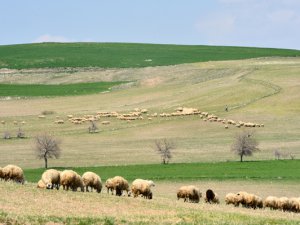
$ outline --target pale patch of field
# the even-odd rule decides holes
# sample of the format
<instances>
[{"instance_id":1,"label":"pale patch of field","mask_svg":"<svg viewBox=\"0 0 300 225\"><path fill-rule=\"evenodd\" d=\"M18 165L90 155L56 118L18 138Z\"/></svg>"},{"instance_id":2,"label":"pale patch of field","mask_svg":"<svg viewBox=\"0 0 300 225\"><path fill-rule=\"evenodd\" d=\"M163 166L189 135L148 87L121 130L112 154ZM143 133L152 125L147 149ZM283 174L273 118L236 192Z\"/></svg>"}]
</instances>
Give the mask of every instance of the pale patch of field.
<instances>
[{"instance_id":1,"label":"pale patch of field","mask_svg":"<svg viewBox=\"0 0 300 225\"><path fill-rule=\"evenodd\" d=\"M146 200L142 198L124 197L119 197L108 195L104 189L101 194L93 193L69 192L61 190L58 191L42 190L35 188L35 184L27 184L23 186L11 183L0 182L0 210L14 217L40 217L49 218L53 217L64 218L70 218L75 217L84 218L88 217L93 218L102 218L106 217L113 218L121 224L142 222L147 223L174 224L179 222L184 223L227 224L239 224L243 223L252 224L263 224L270 220L275 224L287 223L296 224L300 222L300 218L298 214L262 209L256 210L226 206L224 202L225 193L243 190L254 193L263 197L270 195L283 195L289 197L297 194L297 183L291 183L270 182L232 181L219 182L211 181L195 182L188 182L188 184L196 184L204 193L207 188L211 188L217 192L221 199L221 205L211 205L203 203L203 198L199 204L185 203L181 200L177 201L176 192L179 187L187 182L158 182L153 189L154 197L152 200Z\"/></svg>"},{"instance_id":2,"label":"pale patch of field","mask_svg":"<svg viewBox=\"0 0 300 225\"><path fill-rule=\"evenodd\" d=\"M172 162L224 161L237 159L229 150L234 136L238 129L234 127L225 130L223 124L217 123L205 122L198 116L162 118L153 118L149 121L147 115L143 115L144 119L129 123L112 118L104 118L99 121L100 132L96 134L87 134L88 123L80 125L74 125L69 122L61 125L55 124L56 116L66 121L68 113L78 117L87 114L94 114L98 111L109 111L128 112L136 108L147 108L150 114L154 113L171 112L179 106L192 107L215 114L222 118L266 124L264 128L255 128L257 137L260 142L261 150L248 160L273 159L275 150L279 149L285 154L293 154L296 158L300 158L300 144L299 135L300 119L299 84L300 60L295 58L288 59L276 58L264 58L247 60L199 63L160 67L133 69L75 69L75 71L46 70L14 71L12 75L0 75L1 82L15 82L62 83L79 82L100 81L134 80L136 85L111 91L112 92L83 96L0 100L0 120L6 121L6 125L0 124L0 135L9 130L14 137L19 126L21 126L28 138L23 140L0 140L1 149L0 154L0 166L10 163L18 164L24 167L41 167L44 163L36 159L33 153L33 137L39 133L46 130L55 135L61 137L63 153L61 159L50 161L52 166L80 166L152 163L160 162L152 147L154 140L160 138L168 138L175 141L177 147ZM54 115L47 115L45 119L38 119L38 115L46 110L55 111ZM107 126L100 125L102 120L108 120L112 123ZM274 85L281 87L280 92L274 95ZM225 104L229 106L229 112L224 111ZM12 121L18 121L19 125L14 125ZM21 121L26 121L26 125L20 125ZM251 82L246 79L252 79L257 82Z\"/></svg>"}]
</instances>

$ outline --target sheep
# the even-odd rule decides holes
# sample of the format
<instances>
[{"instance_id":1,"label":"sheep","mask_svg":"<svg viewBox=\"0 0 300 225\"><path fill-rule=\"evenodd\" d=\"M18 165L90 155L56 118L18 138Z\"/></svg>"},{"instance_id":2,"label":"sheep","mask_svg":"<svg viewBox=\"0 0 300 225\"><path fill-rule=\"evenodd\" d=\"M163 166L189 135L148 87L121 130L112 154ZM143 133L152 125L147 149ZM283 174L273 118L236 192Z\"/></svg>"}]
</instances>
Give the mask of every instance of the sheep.
<instances>
[{"instance_id":1,"label":"sheep","mask_svg":"<svg viewBox=\"0 0 300 225\"><path fill-rule=\"evenodd\" d=\"M184 186L180 187L178 191L177 192L177 199L184 198L184 202L188 201L187 200L187 198L190 202L197 203L199 202L201 197L202 197L202 193L200 192L198 188L192 185L188 185L190 186Z\"/></svg>"},{"instance_id":2,"label":"sheep","mask_svg":"<svg viewBox=\"0 0 300 225\"><path fill-rule=\"evenodd\" d=\"M107 188L107 194L108 192L108 195L110 190L113 196L114 186L112 180L112 178L108 178L110 179L107 179L105 183L105 187Z\"/></svg>"},{"instance_id":3,"label":"sheep","mask_svg":"<svg viewBox=\"0 0 300 225\"><path fill-rule=\"evenodd\" d=\"M88 187L91 187L91 191L92 191L94 187L98 193L101 193L102 188L102 184L101 179L98 175L92 172L85 172L82 176L83 183L86 188L86 192L89 192Z\"/></svg>"},{"instance_id":4,"label":"sheep","mask_svg":"<svg viewBox=\"0 0 300 225\"><path fill-rule=\"evenodd\" d=\"M6 181L8 180L12 180L18 182L22 184L24 184L25 180L23 170L19 167L15 165L8 165L1 169L2 178Z\"/></svg>"},{"instance_id":5,"label":"sheep","mask_svg":"<svg viewBox=\"0 0 300 225\"><path fill-rule=\"evenodd\" d=\"M145 197L143 198L152 199L153 195L151 191L151 187L154 187L155 185L153 181L151 180L149 180L137 179L133 181L131 188L131 192L132 192L134 197L136 197L141 194L141 195Z\"/></svg>"},{"instance_id":6,"label":"sheep","mask_svg":"<svg viewBox=\"0 0 300 225\"><path fill-rule=\"evenodd\" d=\"M291 205L289 199L286 197L280 197L278 200L278 209L283 211L287 211L290 210L291 206L289 205Z\"/></svg>"},{"instance_id":7,"label":"sheep","mask_svg":"<svg viewBox=\"0 0 300 225\"><path fill-rule=\"evenodd\" d=\"M116 177L112 178L112 182L114 186L115 191L116 189L116 194L117 196L121 196L123 192L123 190L126 190L128 196L130 195L130 191L128 181L122 177L120 176L114 176Z\"/></svg>"},{"instance_id":8,"label":"sheep","mask_svg":"<svg viewBox=\"0 0 300 225\"><path fill-rule=\"evenodd\" d=\"M37 184L37 188L46 189L46 184L41 180L39 180Z\"/></svg>"},{"instance_id":9,"label":"sheep","mask_svg":"<svg viewBox=\"0 0 300 225\"><path fill-rule=\"evenodd\" d=\"M240 204L237 202L237 195L233 193L228 193L225 197L225 202L227 205L232 204L236 207Z\"/></svg>"},{"instance_id":10,"label":"sheep","mask_svg":"<svg viewBox=\"0 0 300 225\"><path fill-rule=\"evenodd\" d=\"M210 189L209 188L206 192L205 200L206 204L207 202L210 203L218 204L220 203L218 195L215 193Z\"/></svg>"},{"instance_id":11,"label":"sheep","mask_svg":"<svg viewBox=\"0 0 300 225\"><path fill-rule=\"evenodd\" d=\"M262 199L258 196L256 196L256 195L241 191L237 193L237 202L238 204L242 204L242 206L250 208L248 207L250 207L254 209L258 208L256 207L262 208Z\"/></svg>"},{"instance_id":12,"label":"sheep","mask_svg":"<svg viewBox=\"0 0 300 225\"><path fill-rule=\"evenodd\" d=\"M55 186L57 190L59 190L60 184L60 171L58 171L54 169L48 169L50 170L46 170L42 175L42 180L48 189L53 189Z\"/></svg>"},{"instance_id":13,"label":"sheep","mask_svg":"<svg viewBox=\"0 0 300 225\"><path fill-rule=\"evenodd\" d=\"M289 200L290 210L293 212L300 212L300 198L290 198Z\"/></svg>"},{"instance_id":14,"label":"sheep","mask_svg":"<svg viewBox=\"0 0 300 225\"><path fill-rule=\"evenodd\" d=\"M120 176L116 176L113 178L111 178L107 180L105 185L107 189L107 193L109 193L109 190L111 190L113 196L114 189L116 191L116 195L121 196L123 192L123 190L126 190L128 196L130 196L130 192L128 182L127 180Z\"/></svg>"},{"instance_id":15,"label":"sheep","mask_svg":"<svg viewBox=\"0 0 300 225\"><path fill-rule=\"evenodd\" d=\"M83 183L81 178L75 171L71 170L64 170L60 175L60 185L64 186L63 187L63 190L67 190L68 191L70 187L73 191L76 191L78 187L80 187L82 192L84 191Z\"/></svg>"},{"instance_id":16,"label":"sheep","mask_svg":"<svg viewBox=\"0 0 300 225\"><path fill-rule=\"evenodd\" d=\"M80 188L81 192L84 192L84 186L82 178L79 174L76 174L75 179L72 185L71 186L71 187L73 191L77 191L78 187Z\"/></svg>"},{"instance_id":17,"label":"sheep","mask_svg":"<svg viewBox=\"0 0 300 225\"><path fill-rule=\"evenodd\" d=\"M272 196L268 196L264 201L263 206L265 207L263 208L269 207L271 209L278 209L278 205L279 199L276 197Z\"/></svg>"}]
</instances>

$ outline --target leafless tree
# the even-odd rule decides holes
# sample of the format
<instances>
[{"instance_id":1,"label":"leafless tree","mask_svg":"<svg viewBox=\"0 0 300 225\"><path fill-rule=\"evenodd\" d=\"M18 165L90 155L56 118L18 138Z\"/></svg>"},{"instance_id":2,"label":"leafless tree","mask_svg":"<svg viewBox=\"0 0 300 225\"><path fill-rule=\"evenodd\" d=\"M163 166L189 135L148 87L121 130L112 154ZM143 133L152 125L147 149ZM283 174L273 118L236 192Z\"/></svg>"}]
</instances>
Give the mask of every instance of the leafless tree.
<instances>
[{"instance_id":1,"label":"leafless tree","mask_svg":"<svg viewBox=\"0 0 300 225\"><path fill-rule=\"evenodd\" d=\"M170 159L172 158L172 149L175 149L175 146L173 142L169 140L165 139L160 139L162 140L155 140L155 151L161 156L162 164L168 164Z\"/></svg>"},{"instance_id":2,"label":"leafless tree","mask_svg":"<svg viewBox=\"0 0 300 225\"><path fill-rule=\"evenodd\" d=\"M91 121L91 124L88 129L89 133L94 133L98 131L98 127L95 121Z\"/></svg>"},{"instance_id":3,"label":"leafless tree","mask_svg":"<svg viewBox=\"0 0 300 225\"><path fill-rule=\"evenodd\" d=\"M36 154L39 159L44 159L45 163L45 168L48 168L48 158L59 158L61 153L60 142L61 141L52 136L46 133L44 133L35 137L35 146Z\"/></svg>"},{"instance_id":4,"label":"leafless tree","mask_svg":"<svg viewBox=\"0 0 300 225\"><path fill-rule=\"evenodd\" d=\"M275 159L279 160L281 156L281 152L279 150L275 150L274 153Z\"/></svg>"},{"instance_id":5,"label":"leafless tree","mask_svg":"<svg viewBox=\"0 0 300 225\"><path fill-rule=\"evenodd\" d=\"M17 138L25 138L25 134L23 130L19 127L18 131L17 132Z\"/></svg>"},{"instance_id":6,"label":"leafless tree","mask_svg":"<svg viewBox=\"0 0 300 225\"><path fill-rule=\"evenodd\" d=\"M257 148L258 144L257 140L253 137L254 135L254 133L248 130L244 130L236 134L234 142L231 147L231 150L236 154L240 156L240 161L243 162L243 157L246 156L251 156L254 152L260 150Z\"/></svg>"},{"instance_id":7,"label":"leafless tree","mask_svg":"<svg viewBox=\"0 0 300 225\"><path fill-rule=\"evenodd\" d=\"M3 138L6 139L11 139L11 136L9 131L5 131L3 135Z\"/></svg>"}]
</instances>

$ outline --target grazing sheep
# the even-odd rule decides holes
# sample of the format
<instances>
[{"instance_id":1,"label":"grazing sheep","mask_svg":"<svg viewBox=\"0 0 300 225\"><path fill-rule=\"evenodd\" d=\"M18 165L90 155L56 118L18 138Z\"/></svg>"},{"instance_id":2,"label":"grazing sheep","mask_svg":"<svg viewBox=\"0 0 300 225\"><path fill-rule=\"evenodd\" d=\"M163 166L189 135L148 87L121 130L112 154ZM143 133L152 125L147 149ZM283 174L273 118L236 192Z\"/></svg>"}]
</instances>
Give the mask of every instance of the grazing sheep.
<instances>
[{"instance_id":1,"label":"grazing sheep","mask_svg":"<svg viewBox=\"0 0 300 225\"><path fill-rule=\"evenodd\" d=\"M48 169L50 170L46 170L42 175L42 180L45 185L46 185L47 189L53 189L55 186L57 190L59 190L60 184L60 171L58 171L54 169Z\"/></svg>"},{"instance_id":2,"label":"grazing sheep","mask_svg":"<svg viewBox=\"0 0 300 225\"><path fill-rule=\"evenodd\" d=\"M141 195L145 197L143 198L152 199L153 195L150 188L155 186L154 182L150 180L137 179L133 181L131 188L131 192L133 193L134 197Z\"/></svg>"},{"instance_id":3,"label":"grazing sheep","mask_svg":"<svg viewBox=\"0 0 300 225\"><path fill-rule=\"evenodd\" d=\"M278 209L283 211L287 211L291 209L289 208L291 208L289 199L286 197L280 197L278 200Z\"/></svg>"},{"instance_id":4,"label":"grazing sheep","mask_svg":"<svg viewBox=\"0 0 300 225\"><path fill-rule=\"evenodd\" d=\"M130 191L128 181L122 177L120 176L114 176L116 177L112 178L113 186L114 184L114 189L116 190L116 194L117 196L121 196L123 192L124 189L126 191L128 196L130 195Z\"/></svg>"},{"instance_id":5,"label":"grazing sheep","mask_svg":"<svg viewBox=\"0 0 300 225\"><path fill-rule=\"evenodd\" d=\"M300 212L300 198L290 198L289 200L290 210L293 212Z\"/></svg>"},{"instance_id":6,"label":"grazing sheep","mask_svg":"<svg viewBox=\"0 0 300 225\"><path fill-rule=\"evenodd\" d=\"M37 184L37 188L46 189L46 184L41 180L39 180Z\"/></svg>"},{"instance_id":7,"label":"grazing sheep","mask_svg":"<svg viewBox=\"0 0 300 225\"><path fill-rule=\"evenodd\" d=\"M279 198L272 196L268 196L264 201L264 205L263 203L264 208L269 207L271 209L278 209L278 206Z\"/></svg>"},{"instance_id":8,"label":"grazing sheep","mask_svg":"<svg viewBox=\"0 0 300 225\"><path fill-rule=\"evenodd\" d=\"M19 167L15 165L8 165L1 169L2 172L0 173L2 174L1 179L2 177L5 181L9 180L12 180L19 183L24 184L25 180L23 170Z\"/></svg>"},{"instance_id":9,"label":"grazing sheep","mask_svg":"<svg viewBox=\"0 0 300 225\"><path fill-rule=\"evenodd\" d=\"M89 192L88 187L91 187L91 191L94 189L92 188L96 189L97 192L100 193L102 189L102 185L101 178L96 174L92 172L85 172L82 177L83 183L86 188L86 192Z\"/></svg>"},{"instance_id":10,"label":"grazing sheep","mask_svg":"<svg viewBox=\"0 0 300 225\"><path fill-rule=\"evenodd\" d=\"M123 192L123 190L126 190L128 196L130 196L130 192L128 182L127 180L120 176L114 176L116 177L107 179L106 183L105 185L107 189L107 193L109 193L109 191L111 191L113 196L114 189L116 191L116 195L119 196L121 196Z\"/></svg>"},{"instance_id":11,"label":"grazing sheep","mask_svg":"<svg viewBox=\"0 0 300 225\"><path fill-rule=\"evenodd\" d=\"M184 198L184 202L188 201L187 200L187 198L190 202L197 203L199 202L202 195L198 188L192 185L188 185L190 186L184 186L180 187L178 191L177 190L177 195L178 201L180 198Z\"/></svg>"},{"instance_id":12,"label":"grazing sheep","mask_svg":"<svg viewBox=\"0 0 300 225\"><path fill-rule=\"evenodd\" d=\"M239 204L237 201L237 195L233 193L228 193L225 197L225 202L227 205L232 204L237 207Z\"/></svg>"},{"instance_id":13,"label":"grazing sheep","mask_svg":"<svg viewBox=\"0 0 300 225\"><path fill-rule=\"evenodd\" d=\"M218 204L220 203L218 195L215 193L210 189L209 188L206 192L205 200L206 204L207 202L210 203Z\"/></svg>"},{"instance_id":14,"label":"grazing sheep","mask_svg":"<svg viewBox=\"0 0 300 225\"><path fill-rule=\"evenodd\" d=\"M110 179L107 179L105 183L105 187L107 188L107 191L108 195L110 190L113 196L114 186L114 185L112 181L112 178L108 178Z\"/></svg>"},{"instance_id":15,"label":"grazing sheep","mask_svg":"<svg viewBox=\"0 0 300 225\"><path fill-rule=\"evenodd\" d=\"M77 191L78 188L80 188L81 192L84 192L84 186L82 178L79 174L76 174L75 180L71 187L72 187L73 192L74 191Z\"/></svg>"},{"instance_id":16,"label":"grazing sheep","mask_svg":"<svg viewBox=\"0 0 300 225\"><path fill-rule=\"evenodd\" d=\"M64 186L63 187L63 190L67 190L68 191L70 187L73 191L76 191L78 187L80 187L82 192L84 191L84 188L82 179L75 171L71 170L64 170L60 175L60 185Z\"/></svg>"},{"instance_id":17,"label":"grazing sheep","mask_svg":"<svg viewBox=\"0 0 300 225\"><path fill-rule=\"evenodd\" d=\"M258 196L256 196L256 195L241 191L242 192L238 192L236 196L237 196L237 202L238 204L242 204L242 206L249 208L249 207L254 209L258 208L256 207L262 208L262 199Z\"/></svg>"}]
</instances>

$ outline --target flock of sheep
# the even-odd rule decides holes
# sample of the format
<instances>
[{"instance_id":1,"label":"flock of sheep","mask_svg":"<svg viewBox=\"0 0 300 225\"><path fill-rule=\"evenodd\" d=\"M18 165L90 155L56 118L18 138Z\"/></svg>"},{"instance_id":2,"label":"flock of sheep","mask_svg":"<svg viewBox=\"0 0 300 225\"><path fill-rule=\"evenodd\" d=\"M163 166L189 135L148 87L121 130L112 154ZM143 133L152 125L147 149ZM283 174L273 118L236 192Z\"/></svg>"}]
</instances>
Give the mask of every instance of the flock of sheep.
<instances>
[{"instance_id":1,"label":"flock of sheep","mask_svg":"<svg viewBox=\"0 0 300 225\"><path fill-rule=\"evenodd\" d=\"M280 198L272 196L269 196L263 200L262 198L253 194L242 191L235 194L236 193L228 193L225 198L226 205L227 204L232 204L237 207L241 204L242 206L255 209L258 208L264 208L268 207L273 210L277 209L278 210L296 212L300 212L300 198L294 198L280 197Z\"/></svg>"},{"instance_id":2,"label":"flock of sheep","mask_svg":"<svg viewBox=\"0 0 300 225\"><path fill-rule=\"evenodd\" d=\"M97 112L96 115L84 115L80 117L76 117L72 115L67 115L67 119L74 124L82 124L86 122L97 121L103 118L115 118L129 122L136 120L143 120L145 116L149 120L158 117L173 117L184 116L199 115L203 121L218 122L223 123L226 129L228 129L230 125L235 126L239 128L243 126L246 127L264 127L264 124L259 124L250 122L236 121L229 119L223 119L213 114L207 112L203 112L196 108L178 107L174 112L168 113L163 112L159 114L155 113L150 114L147 109L142 109L136 108L129 113L109 112ZM60 124L64 124L64 120L59 118L59 115L54 123ZM100 123L104 125L109 125L111 121L105 120Z\"/></svg>"},{"instance_id":3,"label":"flock of sheep","mask_svg":"<svg viewBox=\"0 0 300 225\"><path fill-rule=\"evenodd\" d=\"M96 192L100 193L102 189L102 182L100 177L94 172L86 172L81 176L73 170L68 170L60 171L53 169L47 169L42 175L40 180L38 181L37 188L48 189L59 189L61 185L66 192L67 190L77 191L79 187L82 192L86 191L87 192L95 190ZM237 207L240 205L247 208L267 208L300 213L300 197L296 198L279 197L269 196L263 200L262 198L253 194L242 191L235 193L228 193L225 197L225 202L227 205L231 204ZM120 176L116 176L106 180L105 185L107 192L118 196L122 196L124 191L126 191L127 196L131 196L136 197L141 196L147 199L153 199L153 194L151 188L155 186L154 182L150 180L138 179L134 180L130 188L127 180ZM202 196L200 189L193 185L179 187L177 194L177 199L184 199L184 202L199 203ZM8 165L3 168L0 168L0 179L9 180L24 184L25 179L23 171L20 167L13 165ZM206 203L219 204L220 200L218 194L209 188L205 193L204 200Z\"/></svg>"}]
</instances>

